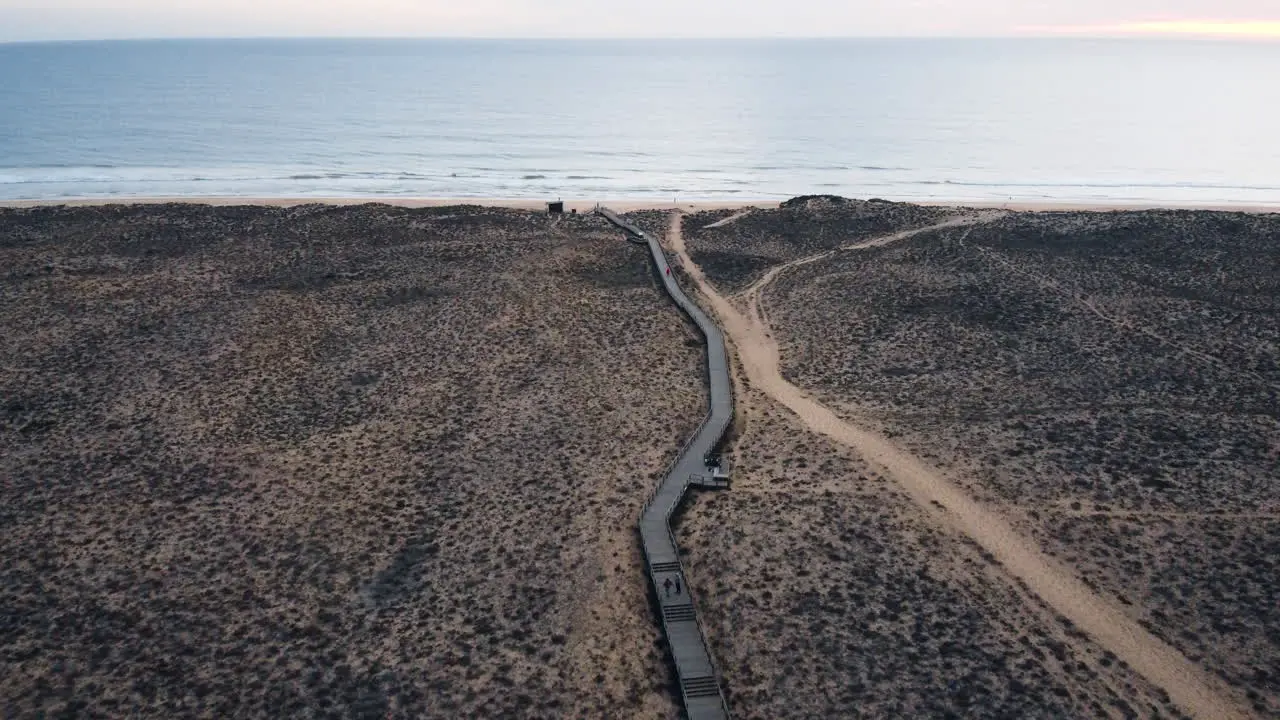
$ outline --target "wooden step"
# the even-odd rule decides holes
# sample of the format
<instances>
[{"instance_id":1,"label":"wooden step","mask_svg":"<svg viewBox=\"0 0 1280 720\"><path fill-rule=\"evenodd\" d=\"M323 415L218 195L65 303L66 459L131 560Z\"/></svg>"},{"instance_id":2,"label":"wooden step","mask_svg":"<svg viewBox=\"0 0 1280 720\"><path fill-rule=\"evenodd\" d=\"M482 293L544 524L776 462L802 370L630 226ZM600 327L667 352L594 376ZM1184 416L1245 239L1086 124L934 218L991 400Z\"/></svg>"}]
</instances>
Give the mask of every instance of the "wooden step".
<instances>
[{"instance_id":1,"label":"wooden step","mask_svg":"<svg viewBox=\"0 0 1280 720\"><path fill-rule=\"evenodd\" d=\"M654 573L661 573L678 572L681 568L679 562L663 562L661 563L655 563L651 565L651 571Z\"/></svg>"},{"instance_id":2,"label":"wooden step","mask_svg":"<svg viewBox=\"0 0 1280 720\"><path fill-rule=\"evenodd\" d=\"M663 608L664 620L669 623L674 622L696 622L696 612L692 605L669 605Z\"/></svg>"},{"instance_id":3,"label":"wooden step","mask_svg":"<svg viewBox=\"0 0 1280 720\"><path fill-rule=\"evenodd\" d=\"M712 676L684 679L682 681L682 689L686 697L710 697L720 695L720 690L716 678Z\"/></svg>"}]
</instances>

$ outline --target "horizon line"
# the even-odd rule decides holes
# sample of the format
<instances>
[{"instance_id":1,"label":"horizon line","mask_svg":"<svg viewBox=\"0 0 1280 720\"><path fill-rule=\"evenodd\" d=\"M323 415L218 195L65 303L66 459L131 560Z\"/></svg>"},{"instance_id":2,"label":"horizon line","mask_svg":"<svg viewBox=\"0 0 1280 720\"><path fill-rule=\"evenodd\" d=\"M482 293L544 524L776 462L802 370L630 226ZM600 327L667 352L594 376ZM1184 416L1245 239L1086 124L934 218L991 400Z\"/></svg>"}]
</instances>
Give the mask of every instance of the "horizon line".
<instances>
[{"instance_id":1,"label":"horizon line","mask_svg":"<svg viewBox=\"0 0 1280 720\"><path fill-rule=\"evenodd\" d=\"M983 34L857 35L780 35L660 36L632 35L568 36L544 35L242 35L210 36L191 35L110 37L92 38L0 39L0 45L75 44L124 42L263 41L548 41L573 42L630 41L820 41L863 40L1088 40L1155 41L1163 40L1259 43L1280 42L1280 36L1228 34L1154 33L1124 32L1082 32L1083 28L1069 28L1055 29L1039 27L1028 33Z\"/></svg>"}]
</instances>

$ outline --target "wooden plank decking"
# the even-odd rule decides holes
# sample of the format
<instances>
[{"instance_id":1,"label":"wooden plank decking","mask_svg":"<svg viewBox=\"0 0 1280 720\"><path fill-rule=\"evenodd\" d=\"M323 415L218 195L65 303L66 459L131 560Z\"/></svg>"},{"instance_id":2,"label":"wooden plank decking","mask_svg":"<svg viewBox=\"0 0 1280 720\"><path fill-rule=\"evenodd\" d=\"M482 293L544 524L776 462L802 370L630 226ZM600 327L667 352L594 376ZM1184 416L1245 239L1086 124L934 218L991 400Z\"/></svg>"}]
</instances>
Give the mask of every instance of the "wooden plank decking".
<instances>
[{"instance_id":1,"label":"wooden plank decking","mask_svg":"<svg viewBox=\"0 0 1280 720\"><path fill-rule=\"evenodd\" d=\"M662 623L676 671L686 712L690 720L727 720L729 715L713 660L698 618L696 608L670 527L670 519L696 477L709 475L703 459L716 448L732 421L733 405L727 356L721 331L699 306L685 295L671 274L666 253L656 239L605 208L597 208L598 212L616 225L646 242L666 291L676 303L699 327L706 339L710 396L709 412L697 432L686 445L645 506L640 519L640 530L648 574L659 603ZM674 592L678 581L680 593Z\"/></svg>"}]
</instances>

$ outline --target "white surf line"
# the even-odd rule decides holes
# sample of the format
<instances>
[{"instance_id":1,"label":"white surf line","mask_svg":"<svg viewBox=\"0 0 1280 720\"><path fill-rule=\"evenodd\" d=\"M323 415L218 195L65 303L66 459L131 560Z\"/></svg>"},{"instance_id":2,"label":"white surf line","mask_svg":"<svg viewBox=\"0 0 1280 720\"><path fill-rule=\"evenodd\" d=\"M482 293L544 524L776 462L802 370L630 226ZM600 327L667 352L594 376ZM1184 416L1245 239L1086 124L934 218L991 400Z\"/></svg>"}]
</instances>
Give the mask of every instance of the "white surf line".
<instances>
[{"instance_id":1,"label":"white surf line","mask_svg":"<svg viewBox=\"0 0 1280 720\"><path fill-rule=\"evenodd\" d=\"M785 270L829 256L831 252L798 260L773 270L751 287L745 316L711 286L701 269L691 261L683 240L680 215L673 212L669 241L736 346L740 362L751 383L796 414L811 429L852 448L895 480L916 503L991 553L1008 573L1022 580L1034 594L1153 684L1167 691L1173 702L1194 717L1206 720L1231 720L1250 716L1200 667L1126 615L1117 603L1088 588L1072 570L1045 554L1033 541L1018 534L1003 516L977 502L944 475L875 432L842 419L781 376L780 351L762 316L760 299L762 291ZM868 247L946 227L984 221L971 217L865 242Z\"/></svg>"}]
</instances>

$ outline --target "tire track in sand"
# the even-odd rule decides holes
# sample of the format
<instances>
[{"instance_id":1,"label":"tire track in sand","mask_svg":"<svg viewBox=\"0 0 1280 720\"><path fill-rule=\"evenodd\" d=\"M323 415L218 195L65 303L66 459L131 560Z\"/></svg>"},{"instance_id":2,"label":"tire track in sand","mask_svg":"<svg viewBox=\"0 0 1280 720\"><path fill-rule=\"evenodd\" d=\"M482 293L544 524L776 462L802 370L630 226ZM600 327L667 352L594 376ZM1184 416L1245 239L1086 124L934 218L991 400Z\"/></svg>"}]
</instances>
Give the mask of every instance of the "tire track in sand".
<instances>
[{"instance_id":1,"label":"tire track in sand","mask_svg":"<svg viewBox=\"0 0 1280 720\"><path fill-rule=\"evenodd\" d=\"M842 419L781 376L779 346L771 334L761 306L761 292L783 272L844 250L881 246L925 232L995 220L997 213L953 219L933 226L882 237L794 261L770 271L744 293L747 311L741 312L710 285L701 269L690 260L681 231L681 215L677 210L672 216L668 241L731 338L750 383L796 414L807 427L854 449L896 481L912 499L942 523L967 536L993 555L1007 572L1019 579L1037 596L1145 678L1168 693L1173 702L1194 717L1209 720L1225 720L1250 717L1206 672L1172 647L1152 634L1123 612L1118 604L1085 586L1070 569L1044 553L1033 541L1018 534L1001 514L982 505L936 470L875 432Z\"/></svg>"}]
</instances>

